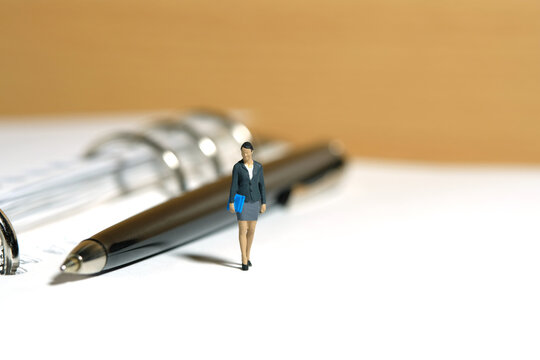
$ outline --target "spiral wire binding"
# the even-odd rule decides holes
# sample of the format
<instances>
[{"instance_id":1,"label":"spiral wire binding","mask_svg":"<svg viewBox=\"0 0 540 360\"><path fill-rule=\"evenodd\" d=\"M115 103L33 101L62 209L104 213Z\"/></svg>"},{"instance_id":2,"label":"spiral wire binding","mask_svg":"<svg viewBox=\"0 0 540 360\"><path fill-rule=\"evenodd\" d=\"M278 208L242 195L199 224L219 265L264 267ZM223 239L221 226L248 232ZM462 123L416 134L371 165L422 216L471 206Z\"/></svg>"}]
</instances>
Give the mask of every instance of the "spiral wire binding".
<instances>
[{"instance_id":1,"label":"spiral wire binding","mask_svg":"<svg viewBox=\"0 0 540 360\"><path fill-rule=\"evenodd\" d=\"M9 220L2 210L0 210L0 241L1 245L0 252L0 274L5 275L11 275L15 273L19 265L19 249L16 234Z\"/></svg>"}]
</instances>

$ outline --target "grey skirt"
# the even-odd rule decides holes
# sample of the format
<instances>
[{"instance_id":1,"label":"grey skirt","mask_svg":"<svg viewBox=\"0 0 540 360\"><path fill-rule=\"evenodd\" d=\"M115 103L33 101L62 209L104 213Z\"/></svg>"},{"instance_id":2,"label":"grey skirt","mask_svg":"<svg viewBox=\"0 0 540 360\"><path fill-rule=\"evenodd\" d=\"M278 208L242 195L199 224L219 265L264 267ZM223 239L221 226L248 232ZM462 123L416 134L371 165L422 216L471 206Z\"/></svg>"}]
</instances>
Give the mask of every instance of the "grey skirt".
<instances>
[{"instance_id":1,"label":"grey skirt","mask_svg":"<svg viewBox=\"0 0 540 360\"><path fill-rule=\"evenodd\" d=\"M241 213L236 213L238 222L239 221L257 221L260 210L261 205L260 201L256 201L258 202L251 202L253 203L246 202L244 203L243 208Z\"/></svg>"}]
</instances>

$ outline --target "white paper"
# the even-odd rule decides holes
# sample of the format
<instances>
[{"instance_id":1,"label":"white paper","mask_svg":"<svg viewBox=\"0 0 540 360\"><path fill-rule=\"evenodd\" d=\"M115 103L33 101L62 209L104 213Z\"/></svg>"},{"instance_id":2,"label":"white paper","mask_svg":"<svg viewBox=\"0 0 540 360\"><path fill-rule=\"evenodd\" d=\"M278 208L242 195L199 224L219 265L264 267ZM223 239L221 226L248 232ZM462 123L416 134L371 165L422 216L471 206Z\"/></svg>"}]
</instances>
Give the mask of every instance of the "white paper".
<instances>
[{"instance_id":1,"label":"white paper","mask_svg":"<svg viewBox=\"0 0 540 360\"><path fill-rule=\"evenodd\" d=\"M235 226L141 262L97 276L83 277L60 275L58 269L71 246L123 217L123 213L159 200L156 193L104 205L20 236L22 258L40 249L45 254L39 263L24 263L25 274L0 277L0 303L4 312L7 333L3 338L2 357L39 358L70 356L78 359L119 358L256 359L307 358L382 359L537 359L540 355L539 265L540 167L417 164L351 159L339 183L327 190L292 199L288 208L273 208L259 218L251 258L254 266L247 272L240 271L240 253ZM104 124L96 123L31 126L35 144L16 140L29 138L26 124L0 125L0 148L10 169L58 160L62 154L78 152Z\"/></svg>"}]
</instances>

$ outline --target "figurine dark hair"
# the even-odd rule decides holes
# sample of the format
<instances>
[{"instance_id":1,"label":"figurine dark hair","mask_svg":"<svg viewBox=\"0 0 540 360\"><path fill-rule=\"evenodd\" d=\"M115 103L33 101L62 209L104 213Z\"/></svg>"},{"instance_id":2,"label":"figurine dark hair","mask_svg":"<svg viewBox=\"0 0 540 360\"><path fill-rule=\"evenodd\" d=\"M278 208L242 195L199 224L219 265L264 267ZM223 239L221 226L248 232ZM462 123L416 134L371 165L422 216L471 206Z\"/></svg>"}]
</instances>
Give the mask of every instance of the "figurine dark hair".
<instances>
[{"instance_id":1,"label":"figurine dark hair","mask_svg":"<svg viewBox=\"0 0 540 360\"><path fill-rule=\"evenodd\" d=\"M253 145L249 142L244 142L241 147L241 149L244 148L249 149L253 151L254 151L254 149Z\"/></svg>"}]
</instances>

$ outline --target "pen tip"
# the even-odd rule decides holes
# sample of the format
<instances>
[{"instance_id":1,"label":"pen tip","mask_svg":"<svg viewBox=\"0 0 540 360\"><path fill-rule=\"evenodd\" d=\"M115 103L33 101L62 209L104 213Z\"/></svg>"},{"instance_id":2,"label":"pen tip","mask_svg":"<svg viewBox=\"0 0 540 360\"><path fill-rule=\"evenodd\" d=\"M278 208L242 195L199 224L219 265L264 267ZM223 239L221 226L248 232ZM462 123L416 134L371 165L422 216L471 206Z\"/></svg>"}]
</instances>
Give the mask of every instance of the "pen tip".
<instances>
[{"instance_id":1,"label":"pen tip","mask_svg":"<svg viewBox=\"0 0 540 360\"><path fill-rule=\"evenodd\" d=\"M68 257L60 268L61 272L72 273L76 273L79 269L81 265L81 262L79 258L75 256L71 256L69 257Z\"/></svg>"}]
</instances>

